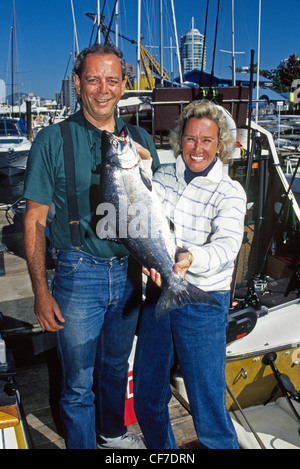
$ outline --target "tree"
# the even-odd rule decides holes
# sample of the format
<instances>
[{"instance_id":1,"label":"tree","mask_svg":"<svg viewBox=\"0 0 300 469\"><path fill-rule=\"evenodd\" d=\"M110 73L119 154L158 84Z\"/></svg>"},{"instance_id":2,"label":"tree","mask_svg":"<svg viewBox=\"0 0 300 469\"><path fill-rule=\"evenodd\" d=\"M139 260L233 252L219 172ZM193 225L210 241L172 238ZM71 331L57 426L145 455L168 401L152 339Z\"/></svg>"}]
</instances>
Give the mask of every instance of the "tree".
<instances>
[{"instance_id":1,"label":"tree","mask_svg":"<svg viewBox=\"0 0 300 469\"><path fill-rule=\"evenodd\" d=\"M300 77L300 58L294 54L290 55L287 61L284 65L280 65L278 68L278 72L280 81L282 86L284 89L284 91L290 91L292 83L295 79L299 79Z\"/></svg>"},{"instance_id":2,"label":"tree","mask_svg":"<svg viewBox=\"0 0 300 469\"><path fill-rule=\"evenodd\" d=\"M273 81L273 90L279 93L287 92L291 91L291 85L295 79L300 79L300 58L293 53L285 62L278 65L277 69L265 70L260 70L260 75L261 75ZM257 65L255 63L254 69L255 74L258 66Z\"/></svg>"}]
</instances>

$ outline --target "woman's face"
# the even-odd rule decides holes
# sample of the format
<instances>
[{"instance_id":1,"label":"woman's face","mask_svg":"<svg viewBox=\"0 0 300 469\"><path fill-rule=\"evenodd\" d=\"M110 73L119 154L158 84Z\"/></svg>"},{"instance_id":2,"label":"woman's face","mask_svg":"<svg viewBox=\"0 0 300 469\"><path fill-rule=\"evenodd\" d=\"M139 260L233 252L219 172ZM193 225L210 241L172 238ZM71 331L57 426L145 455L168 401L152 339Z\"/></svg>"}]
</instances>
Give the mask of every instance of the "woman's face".
<instances>
[{"instance_id":1,"label":"woman's face","mask_svg":"<svg viewBox=\"0 0 300 469\"><path fill-rule=\"evenodd\" d=\"M187 121L184 133L182 139L182 154L185 162L191 171L198 172L205 170L214 159L221 146L218 135L219 133L219 128L215 121L209 119L204 117L199 119L199 118L192 117Z\"/></svg>"}]
</instances>

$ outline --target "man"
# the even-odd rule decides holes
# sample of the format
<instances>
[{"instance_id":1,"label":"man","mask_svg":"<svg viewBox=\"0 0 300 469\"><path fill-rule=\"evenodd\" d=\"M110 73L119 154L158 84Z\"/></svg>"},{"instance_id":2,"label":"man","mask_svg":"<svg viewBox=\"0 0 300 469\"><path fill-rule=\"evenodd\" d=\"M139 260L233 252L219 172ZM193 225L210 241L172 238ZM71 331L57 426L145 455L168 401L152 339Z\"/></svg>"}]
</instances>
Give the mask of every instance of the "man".
<instances>
[{"instance_id":1,"label":"man","mask_svg":"<svg viewBox=\"0 0 300 469\"><path fill-rule=\"evenodd\" d=\"M127 364L135 333L140 297L140 285L136 286L128 265L128 252L124 246L110 240L103 240L96 237L97 210L100 200L101 130L119 133L124 125L123 121L114 115L115 107L124 93L126 84L125 63L120 52L115 47L96 45L91 48L83 50L79 55L74 66L73 76L76 92L80 98L82 109L68 119L74 150L76 190L81 243L80 247L72 245L69 221L62 133L59 125L52 125L40 131L33 143L26 171L24 196L27 200L24 238L27 262L35 296L35 312L43 330L57 332L57 349L62 368L63 379L60 406L67 448L96 448L96 435L99 448L144 448L143 442L124 425L124 408L127 379ZM45 230L48 211L51 201L55 206L55 215L51 224L51 242L56 259L56 271L52 297L47 288L45 261ZM137 128L140 142L136 144L141 158L156 169L159 164L155 147L148 134L142 129ZM139 279L139 269L132 274Z\"/></svg>"}]
</instances>

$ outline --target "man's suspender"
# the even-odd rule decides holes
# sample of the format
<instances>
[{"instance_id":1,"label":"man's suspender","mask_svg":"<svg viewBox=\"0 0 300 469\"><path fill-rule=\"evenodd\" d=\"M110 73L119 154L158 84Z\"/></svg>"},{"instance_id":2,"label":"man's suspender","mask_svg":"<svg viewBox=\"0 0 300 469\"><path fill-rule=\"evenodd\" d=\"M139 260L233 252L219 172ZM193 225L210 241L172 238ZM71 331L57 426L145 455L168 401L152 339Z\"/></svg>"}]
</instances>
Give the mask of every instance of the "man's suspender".
<instances>
[{"instance_id":1,"label":"man's suspender","mask_svg":"<svg viewBox=\"0 0 300 469\"><path fill-rule=\"evenodd\" d=\"M78 207L76 190L75 169L74 149L72 137L69 124L66 120L59 123L63 140L63 146L64 160L66 183L67 198L69 215L69 221L71 240L72 246L78 251L82 245L78 212ZM129 129L133 139L139 143L142 143L140 135L138 131L134 125L127 124L128 129Z\"/></svg>"},{"instance_id":2,"label":"man's suspender","mask_svg":"<svg viewBox=\"0 0 300 469\"><path fill-rule=\"evenodd\" d=\"M68 121L63 121L59 123L63 139L63 145L64 161L66 181L67 200L68 204L69 218L69 224L70 228L71 240L73 247L78 251L82 245L80 230L80 225L78 213L78 209L76 189L75 172L75 168L74 151L72 138Z\"/></svg>"}]
</instances>

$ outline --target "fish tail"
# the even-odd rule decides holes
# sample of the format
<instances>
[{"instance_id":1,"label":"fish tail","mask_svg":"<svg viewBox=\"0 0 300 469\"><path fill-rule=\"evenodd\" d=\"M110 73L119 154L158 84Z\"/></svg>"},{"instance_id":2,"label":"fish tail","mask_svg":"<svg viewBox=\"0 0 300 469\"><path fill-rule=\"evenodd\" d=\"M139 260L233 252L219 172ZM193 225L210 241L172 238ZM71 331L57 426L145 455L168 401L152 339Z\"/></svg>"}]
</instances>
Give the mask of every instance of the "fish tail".
<instances>
[{"instance_id":1,"label":"fish tail","mask_svg":"<svg viewBox=\"0 0 300 469\"><path fill-rule=\"evenodd\" d=\"M213 298L209 293L205 292L197 287L190 283L185 280L186 288L181 288L179 289L171 285L172 286L163 287L161 294L157 303L155 313L157 319L161 319L160 318L173 310L178 309L186 305L190 304L199 305L203 305L222 308L218 301Z\"/></svg>"}]
</instances>

